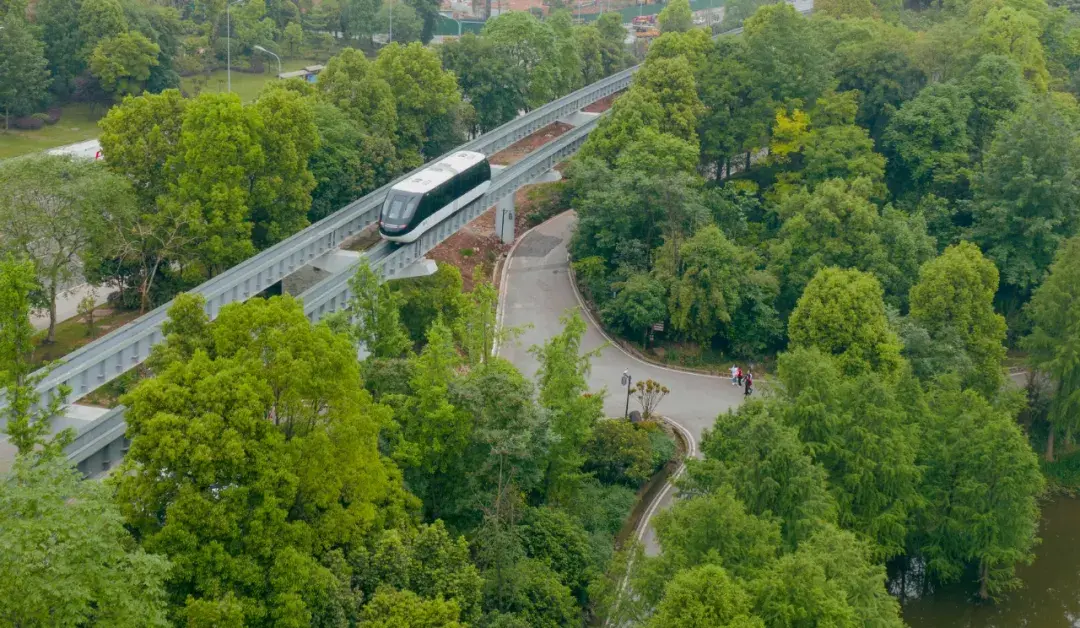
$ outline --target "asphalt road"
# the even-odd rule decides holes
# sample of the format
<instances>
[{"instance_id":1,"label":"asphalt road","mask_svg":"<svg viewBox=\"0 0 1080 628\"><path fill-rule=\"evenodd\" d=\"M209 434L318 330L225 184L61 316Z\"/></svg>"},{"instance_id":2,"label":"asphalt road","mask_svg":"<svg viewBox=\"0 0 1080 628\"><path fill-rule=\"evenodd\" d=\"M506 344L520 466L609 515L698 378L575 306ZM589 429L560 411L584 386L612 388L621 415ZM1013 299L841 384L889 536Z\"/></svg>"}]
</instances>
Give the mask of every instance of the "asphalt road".
<instances>
[{"instance_id":1,"label":"asphalt road","mask_svg":"<svg viewBox=\"0 0 1080 628\"><path fill-rule=\"evenodd\" d=\"M529 377L537 372L538 362L528 349L561 332L560 317L569 311L581 308L568 275L567 244L576 218L569 211L536 228L523 237L512 252L503 276L503 292L500 311L504 327L528 327L518 339L499 348L499 352ZM593 391L606 391L604 408L609 416L623 416L626 403L625 389L619 384L623 371L628 369L634 381L651 378L667 386L671 391L656 410L682 428L691 441L694 454L704 429L712 425L717 415L742 402L742 390L730 384L730 379L676 371L641 361L609 343L594 321L583 311L588 327L582 348L587 351L603 347L592 363L590 385ZM642 539L649 553L656 553L657 549L651 528L643 531ZM664 509L671 501L673 491L667 491L657 506ZM631 400L630 410L636 409L635 401Z\"/></svg>"}]
</instances>

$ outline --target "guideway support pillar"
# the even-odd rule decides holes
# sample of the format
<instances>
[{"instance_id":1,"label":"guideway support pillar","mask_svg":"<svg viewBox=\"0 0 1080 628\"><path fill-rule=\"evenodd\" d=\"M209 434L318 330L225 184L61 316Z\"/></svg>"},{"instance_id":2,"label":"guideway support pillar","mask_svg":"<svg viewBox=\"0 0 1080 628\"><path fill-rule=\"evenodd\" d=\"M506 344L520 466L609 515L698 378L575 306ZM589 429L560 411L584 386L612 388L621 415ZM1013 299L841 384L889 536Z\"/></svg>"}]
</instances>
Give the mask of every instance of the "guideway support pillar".
<instances>
[{"instance_id":1,"label":"guideway support pillar","mask_svg":"<svg viewBox=\"0 0 1080 628\"><path fill-rule=\"evenodd\" d=\"M515 216L514 195L510 194L496 203L495 227L496 233L504 244L511 244L515 239Z\"/></svg>"}]
</instances>

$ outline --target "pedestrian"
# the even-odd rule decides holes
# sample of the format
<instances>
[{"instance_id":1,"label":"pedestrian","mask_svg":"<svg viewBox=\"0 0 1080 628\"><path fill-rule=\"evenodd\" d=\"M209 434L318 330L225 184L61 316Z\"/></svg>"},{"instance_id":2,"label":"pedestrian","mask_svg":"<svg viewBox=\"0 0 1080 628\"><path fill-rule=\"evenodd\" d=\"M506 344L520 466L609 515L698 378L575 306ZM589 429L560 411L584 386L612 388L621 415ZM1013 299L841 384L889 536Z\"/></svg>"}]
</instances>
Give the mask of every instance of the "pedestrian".
<instances>
[{"instance_id":1,"label":"pedestrian","mask_svg":"<svg viewBox=\"0 0 1080 628\"><path fill-rule=\"evenodd\" d=\"M744 396L748 396L752 394L752 373L748 371L745 380L745 391Z\"/></svg>"},{"instance_id":2,"label":"pedestrian","mask_svg":"<svg viewBox=\"0 0 1080 628\"><path fill-rule=\"evenodd\" d=\"M731 377L731 383L733 386L737 386L738 367L733 364L730 369Z\"/></svg>"},{"instance_id":3,"label":"pedestrian","mask_svg":"<svg viewBox=\"0 0 1080 628\"><path fill-rule=\"evenodd\" d=\"M743 383L743 373L741 367L737 367L737 373L736 371L737 380L736 385L741 386Z\"/></svg>"}]
</instances>

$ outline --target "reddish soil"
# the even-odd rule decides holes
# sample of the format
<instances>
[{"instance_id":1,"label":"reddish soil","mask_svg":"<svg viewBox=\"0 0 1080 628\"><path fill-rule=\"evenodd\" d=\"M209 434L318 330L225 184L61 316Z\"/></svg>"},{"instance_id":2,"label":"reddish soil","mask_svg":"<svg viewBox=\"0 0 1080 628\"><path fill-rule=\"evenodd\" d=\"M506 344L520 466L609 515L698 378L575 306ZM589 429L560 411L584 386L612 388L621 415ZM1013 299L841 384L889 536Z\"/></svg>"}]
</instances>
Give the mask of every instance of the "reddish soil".
<instances>
[{"instance_id":1,"label":"reddish soil","mask_svg":"<svg viewBox=\"0 0 1080 628\"><path fill-rule=\"evenodd\" d=\"M451 264L459 269L462 275L465 291L473 290L473 274L477 266L481 268L481 275L485 280L490 278L496 263L508 253L512 245L504 245L495 233L495 208L490 208L430 252L427 257L439 263ZM536 184L524 186L515 193L515 235L518 239L529 229L527 222L531 204L527 197L529 190L538 185L551 185L549 184ZM495 280L496 288L500 278L497 274Z\"/></svg>"},{"instance_id":2,"label":"reddish soil","mask_svg":"<svg viewBox=\"0 0 1080 628\"><path fill-rule=\"evenodd\" d=\"M492 156L489 161L496 165L512 165L548 142L574 128L572 125L561 122L554 122L517 142Z\"/></svg>"},{"instance_id":3,"label":"reddish soil","mask_svg":"<svg viewBox=\"0 0 1080 628\"><path fill-rule=\"evenodd\" d=\"M594 113L598 113L606 111L611 108L613 101L623 92L617 92L593 103L583 109L582 112Z\"/></svg>"}]
</instances>

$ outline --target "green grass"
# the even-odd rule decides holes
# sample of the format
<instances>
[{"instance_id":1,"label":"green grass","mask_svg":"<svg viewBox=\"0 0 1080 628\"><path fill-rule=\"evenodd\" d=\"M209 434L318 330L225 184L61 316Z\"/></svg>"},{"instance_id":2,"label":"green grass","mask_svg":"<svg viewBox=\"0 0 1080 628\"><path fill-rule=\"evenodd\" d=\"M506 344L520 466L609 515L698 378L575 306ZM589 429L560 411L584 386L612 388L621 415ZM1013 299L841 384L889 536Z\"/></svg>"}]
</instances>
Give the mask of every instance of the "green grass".
<instances>
[{"instance_id":1,"label":"green grass","mask_svg":"<svg viewBox=\"0 0 1080 628\"><path fill-rule=\"evenodd\" d=\"M270 81L276 80L277 70L277 63L271 59L266 62L266 73L250 73L237 71L234 67L231 78L232 92L238 94L244 103L254 101L265 84ZM223 69L212 72L208 75L200 74L181 79L181 87L184 92L193 96L199 93L223 93L227 91L227 71ZM286 72L301 69L305 66L319 64L321 61L309 60L282 60L282 71Z\"/></svg>"},{"instance_id":2,"label":"green grass","mask_svg":"<svg viewBox=\"0 0 1080 628\"><path fill-rule=\"evenodd\" d=\"M95 332L93 336L87 335L87 326L80 316L56 323L55 343L48 344L44 343L46 330L41 331L34 339L35 347L32 360L37 367L50 361L61 359L69 353L116 328L133 320L140 315L137 311L118 310L118 311L107 310L103 308L99 310L95 320Z\"/></svg>"},{"instance_id":3,"label":"green grass","mask_svg":"<svg viewBox=\"0 0 1080 628\"><path fill-rule=\"evenodd\" d=\"M5 133L0 124L0 159L8 158L43 151L48 149L92 139L99 135L98 119L104 115L105 109L99 106L92 111L89 104L79 103L62 107L62 116L55 125L49 125L35 131L11 130Z\"/></svg>"},{"instance_id":4,"label":"green grass","mask_svg":"<svg viewBox=\"0 0 1080 628\"><path fill-rule=\"evenodd\" d=\"M4 133L0 124L0 159L9 158L43 151L53 148L96 138L100 132L97 122L107 111L100 105L92 111L89 104L79 103L62 107L62 116L58 123L35 131L12 130ZM237 71L232 71L232 91L238 94L243 102L253 101L266 83L276 79L278 65L271 58L266 64L267 72L255 74ZM181 79L181 89L189 95L205 92L214 93L227 91L227 74L225 70L218 70L207 75L201 74ZM291 71L322 62L312 59L302 60L283 60L282 71Z\"/></svg>"}]
</instances>

